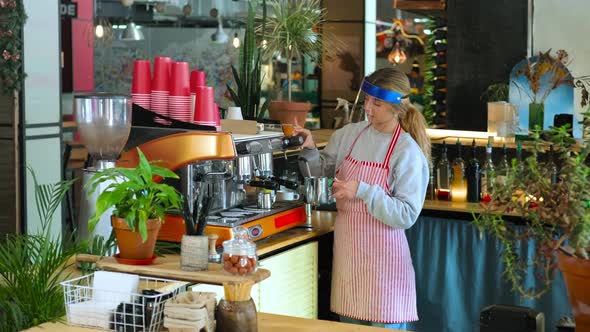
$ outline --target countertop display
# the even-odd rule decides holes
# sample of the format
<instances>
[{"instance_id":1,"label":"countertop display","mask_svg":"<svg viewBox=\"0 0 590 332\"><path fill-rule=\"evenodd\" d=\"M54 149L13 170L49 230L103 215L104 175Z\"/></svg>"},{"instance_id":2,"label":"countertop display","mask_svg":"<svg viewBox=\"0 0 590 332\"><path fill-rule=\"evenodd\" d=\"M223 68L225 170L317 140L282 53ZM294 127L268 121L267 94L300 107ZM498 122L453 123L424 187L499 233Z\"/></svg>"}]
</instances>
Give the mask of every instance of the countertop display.
<instances>
[{"instance_id":1,"label":"countertop display","mask_svg":"<svg viewBox=\"0 0 590 332\"><path fill-rule=\"evenodd\" d=\"M397 330L348 324L336 322L310 319L305 319L293 317L262 313L257 313L258 323L258 332L274 332L278 331L287 332L311 331L318 332L330 331L349 332L360 332L397 331ZM47 323L25 330L32 332L83 332L104 331L104 330L85 328L77 326L70 326L64 323L58 322L56 323Z\"/></svg>"}]
</instances>

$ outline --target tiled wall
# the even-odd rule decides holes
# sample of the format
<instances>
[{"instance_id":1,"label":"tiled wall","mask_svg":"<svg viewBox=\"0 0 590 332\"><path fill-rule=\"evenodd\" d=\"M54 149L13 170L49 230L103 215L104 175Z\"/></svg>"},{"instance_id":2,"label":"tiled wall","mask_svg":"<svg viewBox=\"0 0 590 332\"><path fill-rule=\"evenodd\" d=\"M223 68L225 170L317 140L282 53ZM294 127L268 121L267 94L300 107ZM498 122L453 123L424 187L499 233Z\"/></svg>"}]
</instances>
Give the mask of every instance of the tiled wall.
<instances>
[{"instance_id":1,"label":"tiled wall","mask_svg":"<svg viewBox=\"0 0 590 332\"><path fill-rule=\"evenodd\" d=\"M206 70L207 74L207 85L215 87L215 100L221 107L226 107L232 102L228 98L226 84L229 83L233 84L231 65L237 66L238 62L239 50L233 47L231 43L235 30L225 29L226 33L230 36L230 42L223 44L216 44L211 42L211 36L216 30L211 28L202 28L142 27L145 39L141 41L129 41L125 42L114 40L111 45L95 44L94 53L94 68L95 90L130 94L133 65L133 59L147 59L152 60L156 56L169 56L175 61L188 61L192 69ZM243 33L238 33L241 38Z\"/></svg>"}]
</instances>

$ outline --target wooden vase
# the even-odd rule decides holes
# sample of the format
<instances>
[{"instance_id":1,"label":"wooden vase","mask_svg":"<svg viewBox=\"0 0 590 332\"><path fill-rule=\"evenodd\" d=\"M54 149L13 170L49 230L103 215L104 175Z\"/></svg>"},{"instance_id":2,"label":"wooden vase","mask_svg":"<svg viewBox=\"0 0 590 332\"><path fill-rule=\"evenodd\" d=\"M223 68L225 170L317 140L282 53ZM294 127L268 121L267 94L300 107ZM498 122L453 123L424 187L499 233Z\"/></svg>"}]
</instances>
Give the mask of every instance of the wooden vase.
<instances>
[{"instance_id":1,"label":"wooden vase","mask_svg":"<svg viewBox=\"0 0 590 332\"><path fill-rule=\"evenodd\" d=\"M561 251L558 253L558 264L564 278L576 325L576 331L590 331L590 311L587 309L590 308L590 287L588 287L588 280L590 280L590 260L581 259L567 254Z\"/></svg>"},{"instance_id":2,"label":"wooden vase","mask_svg":"<svg viewBox=\"0 0 590 332\"><path fill-rule=\"evenodd\" d=\"M124 219L112 215L111 220L112 226L114 230L119 250L119 256L124 259L141 260L146 260L153 257L155 245L160 227L162 222L158 219L150 219L146 221L147 231L147 238L145 242L143 241L136 224L136 231L131 230Z\"/></svg>"}]
</instances>

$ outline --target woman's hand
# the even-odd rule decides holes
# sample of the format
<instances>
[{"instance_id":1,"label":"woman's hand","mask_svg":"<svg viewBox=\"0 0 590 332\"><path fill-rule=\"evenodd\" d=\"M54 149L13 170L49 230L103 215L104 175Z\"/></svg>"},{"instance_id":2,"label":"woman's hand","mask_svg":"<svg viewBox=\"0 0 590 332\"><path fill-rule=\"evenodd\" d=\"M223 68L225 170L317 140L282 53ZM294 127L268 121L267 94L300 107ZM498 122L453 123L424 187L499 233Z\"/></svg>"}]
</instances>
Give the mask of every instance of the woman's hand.
<instances>
[{"instance_id":1,"label":"woman's hand","mask_svg":"<svg viewBox=\"0 0 590 332\"><path fill-rule=\"evenodd\" d=\"M341 181L334 177L334 181L332 185L332 189L333 193L332 196L336 199L345 199L350 200L356 198L356 193L358 189L359 183L358 181Z\"/></svg>"},{"instance_id":2,"label":"woman's hand","mask_svg":"<svg viewBox=\"0 0 590 332\"><path fill-rule=\"evenodd\" d=\"M294 135L298 135L303 137L304 138L304 142L301 147L305 148L313 149L316 147L311 134L310 130L304 128L299 125L296 119L294 119L294 125L293 123L294 131Z\"/></svg>"}]
</instances>

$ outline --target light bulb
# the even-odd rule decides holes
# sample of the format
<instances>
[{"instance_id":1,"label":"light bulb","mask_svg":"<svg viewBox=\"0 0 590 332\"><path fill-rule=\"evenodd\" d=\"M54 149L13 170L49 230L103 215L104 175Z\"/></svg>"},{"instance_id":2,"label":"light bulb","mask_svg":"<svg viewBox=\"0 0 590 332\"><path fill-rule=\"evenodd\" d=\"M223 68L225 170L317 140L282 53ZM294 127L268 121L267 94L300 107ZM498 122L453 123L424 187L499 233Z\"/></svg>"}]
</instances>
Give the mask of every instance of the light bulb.
<instances>
[{"instance_id":1,"label":"light bulb","mask_svg":"<svg viewBox=\"0 0 590 332\"><path fill-rule=\"evenodd\" d=\"M265 40L262 40L262 48L265 49L266 49L267 45L267 40L263 39Z\"/></svg>"},{"instance_id":2,"label":"light bulb","mask_svg":"<svg viewBox=\"0 0 590 332\"><path fill-rule=\"evenodd\" d=\"M399 64L405 62L407 58L406 54L400 49L398 44L396 44L393 50L389 53L388 58L389 61L394 64Z\"/></svg>"},{"instance_id":3,"label":"light bulb","mask_svg":"<svg viewBox=\"0 0 590 332\"><path fill-rule=\"evenodd\" d=\"M95 28L95 36L98 38L102 38L104 35L104 29L102 25L100 24L98 24Z\"/></svg>"},{"instance_id":4,"label":"light bulb","mask_svg":"<svg viewBox=\"0 0 590 332\"><path fill-rule=\"evenodd\" d=\"M236 33L235 32L234 37L232 43L235 48L239 48L240 46L240 39L238 38L238 34Z\"/></svg>"}]
</instances>

